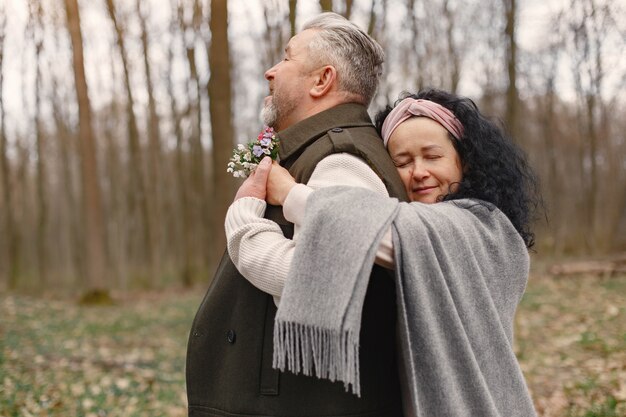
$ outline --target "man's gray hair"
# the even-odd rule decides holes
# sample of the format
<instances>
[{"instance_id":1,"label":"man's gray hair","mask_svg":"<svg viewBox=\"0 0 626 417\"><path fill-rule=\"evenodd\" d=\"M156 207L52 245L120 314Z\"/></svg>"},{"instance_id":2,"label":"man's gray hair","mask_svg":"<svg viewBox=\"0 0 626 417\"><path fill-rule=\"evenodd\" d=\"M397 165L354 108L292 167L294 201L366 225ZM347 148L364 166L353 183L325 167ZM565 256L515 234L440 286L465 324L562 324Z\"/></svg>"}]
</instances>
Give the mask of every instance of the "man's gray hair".
<instances>
[{"instance_id":1,"label":"man's gray hair","mask_svg":"<svg viewBox=\"0 0 626 417\"><path fill-rule=\"evenodd\" d=\"M356 25L336 13L325 12L305 23L301 30L311 29L320 31L309 44L309 50L313 59L317 60L319 65L333 65L337 71L339 89L352 95L356 95L367 107L371 101L376 91L382 71L382 65L384 61L384 51L378 43Z\"/></svg>"}]
</instances>

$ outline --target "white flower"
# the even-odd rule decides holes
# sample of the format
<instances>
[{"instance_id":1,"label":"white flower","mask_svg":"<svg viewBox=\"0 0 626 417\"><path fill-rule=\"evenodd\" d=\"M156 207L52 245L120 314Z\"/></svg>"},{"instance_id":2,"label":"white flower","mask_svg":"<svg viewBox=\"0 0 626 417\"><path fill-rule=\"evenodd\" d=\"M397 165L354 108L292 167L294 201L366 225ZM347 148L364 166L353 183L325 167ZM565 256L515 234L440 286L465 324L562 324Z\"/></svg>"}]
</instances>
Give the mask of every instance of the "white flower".
<instances>
[{"instance_id":1,"label":"white flower","mask_svg":"<svg viewBox=\"0 0 626 417\"><path fill-rule=\"evenodd\" d=\"M270 156L274 161L278 155L278 150L276 146L278 141L272 128L266 127L258 137L256 141L251 142L246 145L242 144L238 144L231 157L227 165L227 171L237 178L246 178L255 170L259 162L266 156Z\"/></svg>"}]
</instances>

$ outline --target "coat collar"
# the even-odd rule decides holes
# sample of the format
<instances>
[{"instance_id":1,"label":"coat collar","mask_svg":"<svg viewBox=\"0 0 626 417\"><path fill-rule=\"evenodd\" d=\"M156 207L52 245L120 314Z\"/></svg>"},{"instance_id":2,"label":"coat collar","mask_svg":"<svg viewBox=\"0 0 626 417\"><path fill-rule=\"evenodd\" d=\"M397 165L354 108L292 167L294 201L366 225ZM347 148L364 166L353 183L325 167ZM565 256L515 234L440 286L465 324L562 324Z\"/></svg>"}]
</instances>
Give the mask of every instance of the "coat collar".
<instances>
[{"instance_id":1,"label":"coat collar","mask_svg":"<svg viewBox=\"0 0 626 417\"><path fill-rule=\"evenodd\" d=\"M298 153L325 134L332 128L338 128L364 126L373 126L369 115L365 106L357 103L344 103L321 112L301 121L276 134L280 142L279 152L280 160L284 161L288 159L293 155Z\"/></svg>"}]
</instances>

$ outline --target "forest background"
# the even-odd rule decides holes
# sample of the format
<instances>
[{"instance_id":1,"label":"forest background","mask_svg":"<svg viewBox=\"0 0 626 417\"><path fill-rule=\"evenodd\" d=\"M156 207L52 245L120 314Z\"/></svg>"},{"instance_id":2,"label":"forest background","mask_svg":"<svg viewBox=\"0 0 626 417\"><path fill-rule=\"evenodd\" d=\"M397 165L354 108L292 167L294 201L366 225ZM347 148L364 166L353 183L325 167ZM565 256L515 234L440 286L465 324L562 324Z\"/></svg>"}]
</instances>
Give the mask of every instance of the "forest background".
<instances>
[{"instance_id":1,"label":"forest background","mask_svg":"<svg viewBox=\"0 0 626 417\"><path fill-rule=\"evenodd\" d=\"M400 91L432 86L470 96L486 114L500 121L526 151L540 176L548 217L538 219L537 253L548 256L599 256L626 249L626 98L623 93L626 80L626 4L622 1L596 0L557 0L548 2L509 0L347 0L343 1L145 0L1 0L0 11L0 287L9 290L69 289L83 291L156 287L207 281L224 249L223 218L238 183L224 170L234 144L251 140L261 128L258 114L268 89L262 73L282 58L284 45L300 24L322 10L333 10L348 17L375 36L387 53L385 74L370 112L394 101Z\"/></svg>"},{"instance_id":2,"label":"forest background","mask_svg":"<svg viewBox=\"0 0 626 417\"><path fill-rule=\"evenodd\" d=\"M186 416L185 345L194 315L224 248L223 219L238 183L225 170L233 145L254 139L262 127L258 115L268 88L262 73L282 58L285 43L302 23L322 10L333 10L350 18L380 41L387 54L385 74L370 113L394 101L401 91L433 86L471 97L486 114L503 125L529 156L540 177L547 215L537 219L537 239L528 286L516 317L515 350L538 411L543 417L614 417L626 415L626 29L626 0L13 0L0 0L0 416Z\"/></svg>"}]
</instances>

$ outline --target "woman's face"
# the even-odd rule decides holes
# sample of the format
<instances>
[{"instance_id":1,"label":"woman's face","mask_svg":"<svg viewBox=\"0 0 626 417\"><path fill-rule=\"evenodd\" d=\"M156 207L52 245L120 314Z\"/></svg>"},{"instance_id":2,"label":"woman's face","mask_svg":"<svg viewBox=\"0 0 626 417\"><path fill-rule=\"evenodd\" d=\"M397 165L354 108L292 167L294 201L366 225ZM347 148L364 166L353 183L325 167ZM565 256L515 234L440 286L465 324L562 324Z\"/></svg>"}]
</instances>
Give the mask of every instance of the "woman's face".
<instances>
[{"instance_id":1,"label":"woman's face","mask_svg":"<svg viewBox=\"0 0 626 417\"><path fill-rule=\"evenodd\" d=\"M426 117L411 117L402 123L395 129L388 142L388 150L404 184L410 200L429 204L437 202L439 196L444 196L454 191L454 184L462 181L462 171L460 159L449 137L446 129L434 120Z\"/></svg>"}]
</instances>

